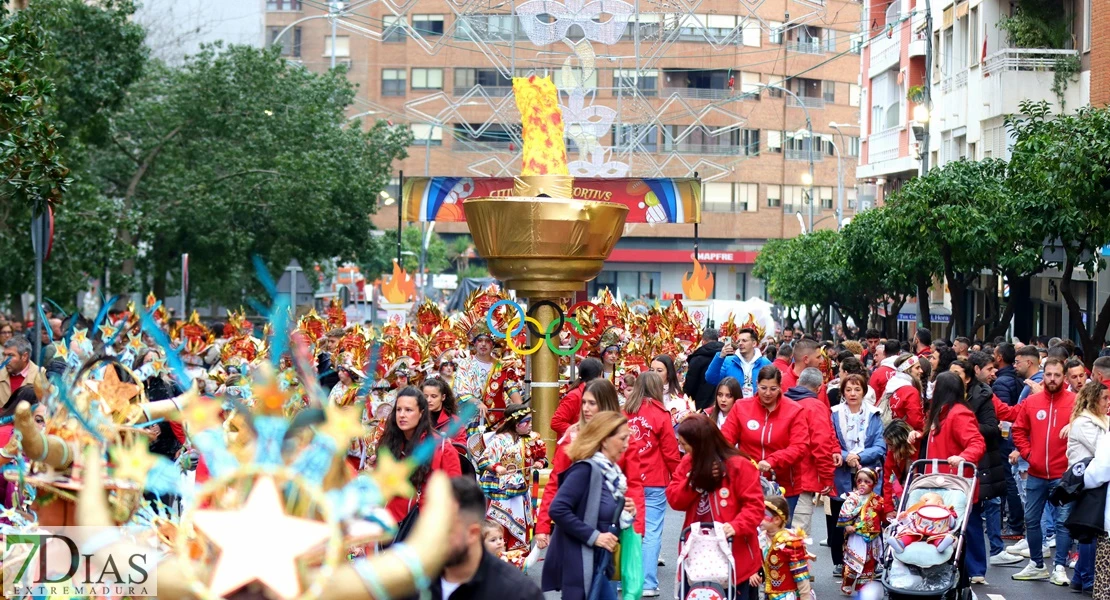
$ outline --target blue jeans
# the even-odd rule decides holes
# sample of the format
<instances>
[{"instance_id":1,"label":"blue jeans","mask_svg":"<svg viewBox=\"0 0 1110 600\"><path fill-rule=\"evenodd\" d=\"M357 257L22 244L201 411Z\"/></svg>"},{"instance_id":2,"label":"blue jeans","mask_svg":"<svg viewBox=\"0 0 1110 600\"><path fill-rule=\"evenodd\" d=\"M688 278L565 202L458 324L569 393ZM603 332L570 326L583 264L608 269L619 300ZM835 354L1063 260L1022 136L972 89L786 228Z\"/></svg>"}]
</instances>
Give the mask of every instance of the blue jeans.
<instances>
[{"instance_id":1,"label":"blue jeans","mask_svg":"<svg viewBox=\"0 0 1110 600\"><path fill-rule=\"evenodd\" d=\"M989 545L990 556L994 556L1006 550L1001 536L1001 514L1002 498L993 498L984 502L983 513Z\"/></svg>"},{"instance_id":2,"label":"blue jeans","mask_svg":"<svg viewBox=\"0 0 1110 600\"><path fill-rule=\"evenodd\" d=\"M791 525L795 509L799 499L799 495L794 496L786 497L786 501L787 500L790 518L786 526L791 528Z\"/></svg>"},{"instance_id":3,"label":"blue jeans","mask_svg":"<svg viewBox=\"0 0 1110 600\"><path fill-rule=\"evenodd\" d=\"M968 517L966 532L966 545L964 555L965 563L969 577L985 576L987 568L987 560L984 530L984 502L974 503Z\"/></svg>"},{"instance_id":4,"label":"blue jeans","mask_svg":"<svg viewBox=\"0 0 1110 600\"><path fill-rule=\"evenodd\" d=\"M1094 582L1096 543L1092 542L1078 544L1078 558L1073 579L1077 579L1081 582L1083 590L1089 590L1093 588Z\"/></svg>"},{"instance_id":5,"label":"blue jeans","mask_svg":"<svg viewBox=\"0 0 1110 600\"><path fill-rule=\"evenodd\" d=\"M664 487L645 487L645 525L646 529L643 544L642 560L644 575L644 590L659 590L658 573L658 559L661 547L663 527L667 504Z\"/></svg>"},{"instance_id":6,"label":"blue jeans","mask_svg":"<svg viewBox=\"0 0 1110 600\"><path fill-rule=\"evenodd\" d=\"M1055 488L1059 484L1059 480L1047 480L1028 476L1025 485L1025 515L1027 539L1032 561L1039 566L1044 566L1042 554L1039 550L1043 546L1042 517L1044 516L1047 500ZM1069 533L1066 527L1056 527L1056 549L1054 561L1055 565L1066 565L1071 542ZM1068 504L1057 508L1055 517L1057 523L1063 523L1070 514L1072 505Z\"/></svg>"}]
</instances>

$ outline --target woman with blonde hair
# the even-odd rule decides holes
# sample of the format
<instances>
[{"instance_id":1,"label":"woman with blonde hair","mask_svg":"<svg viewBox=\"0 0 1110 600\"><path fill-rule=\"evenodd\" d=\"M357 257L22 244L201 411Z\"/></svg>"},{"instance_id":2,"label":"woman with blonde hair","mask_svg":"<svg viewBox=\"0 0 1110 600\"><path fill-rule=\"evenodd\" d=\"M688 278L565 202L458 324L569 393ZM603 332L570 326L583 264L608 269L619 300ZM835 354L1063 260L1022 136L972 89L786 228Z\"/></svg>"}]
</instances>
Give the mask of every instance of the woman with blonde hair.
<instances>
[{"instance_id":1,"label":"woman with blonde hair","mask_svg":"<svg viewBox=\"0 0 1110 600\"><path fill-rule=\"evenodd\" d=\"M1067 458L1069 466L1095 456L1095 449L1110 429L1110 419L1107 414L1110 403L1110 389L1101 382L1092 380L1082 387L1076 397L1068 432ZM1095 543L1078 543L1079 554L1071 588L1086 592L1092 590L1094 585Z\"/></svg>"},{"instance_id":2,"label":"woman with blonde hair","mask_svg":"<svg viewBox=\"0 0 1110 600\"><path fill-rule=\"evenodd\" d=\"M619 530L632 526L636 512L635 502L627 496L627 481L617 464L628 448L630 434L627 420L618 412L604 411L598 413L583 427L567 450L568 458L575 462L560 477L559 488L549 512L554 524L542 574L543 591L561 591L564 600L583 600L591 596L591 588L596 584L605 586L595 597L616 598L607 581L612 574L611 554L617 546Z\"/></svg>"},{"instance_id":3,"label":"woman with blonde hair","mask_svg":"<svg viewBox=\"0 0 1110 600\"><path fill-rule=\"evenodd\" d=\"M639 376L623 409L628 417L633 449L638 457L644 489L646 530L643 547L644 597L655 597L659 596L658 560L662 539L663 522L667 504L666 489L681 459L671 417L664 405L664 388L662 379L656 373L649 371Z\"/></svg>"}]
</instances>

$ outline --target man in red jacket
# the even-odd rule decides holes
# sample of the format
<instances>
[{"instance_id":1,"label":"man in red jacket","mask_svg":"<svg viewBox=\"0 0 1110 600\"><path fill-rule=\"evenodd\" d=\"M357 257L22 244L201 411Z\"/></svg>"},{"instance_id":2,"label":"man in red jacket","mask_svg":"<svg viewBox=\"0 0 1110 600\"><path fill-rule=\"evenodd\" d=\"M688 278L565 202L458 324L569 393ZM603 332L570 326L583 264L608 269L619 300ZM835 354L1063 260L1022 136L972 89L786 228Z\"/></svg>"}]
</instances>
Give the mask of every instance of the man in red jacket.
<instances>
[{"instance_id":1,"label":"man in red jacket","mask_svg":"<svg viewBox=\"0 0 1110 600\"><path fill-rule=\"evenodd\" d=\"M1016 580L1048 580L1055 585L1066 586L1071 584L1065 569L1071 544L1067 528L1063 526L1070 514L1071 504L1059 507L1056 512L1056 541L1055 565L1051 573L1045 566L1041 553L1035 550L1042 547L1043 535L1041 524L1045 503L1068 467L1067 450L1067 437L1060 434L1069 423L1076 396L1066 388L1064 362L1058 358L1050 357L1044 363L1043 390L1026 398L1012 428L1012 437L1016 450L1010 456L1011 463L1016 463L1018 456L1029 462L1025 506L1026 538L1031 549L1031 561L1023 570L1011 577Z\"/></svg>"},{"instance_id":2,"label":"man in red jacket","mask_svg":"<svg viewBox=\"0 0 1110 600\"><path fill-rule=\"evenodd\" d=\"M775 359L772 363L780 372L785 379L788 371L792 374L793 369L792 365L793 349L792 345L785 342L779 346Z\"/></svg>"},{"instance_id":3,"label":"man in red jacket","mask_svg":"<svg viewBox=\"0 0 1110 600\"><path fill-rule=\"evenodd\" d=\"M869 381L869 385L875 393L876 400L883 398L888 381L896 374L894 363L900 353L900 343L895 339L889 339L877 346L876 360L879 366L875 367Z\"/></svg>"},{"instance_id":4,"label":"man in red jacket","mask_svg":"<svg viewBox=\"0 0 1110 600\"><path fill-rule=\"evenodd\" d=\"M809 532L817 494L829 494L833 487L834 465L832 456L840 450L827 402L819 398L818 391L823 388L823 376L819 369L811 367L801 371L797 386L786 391L785 396L799 404L810 431L807 454L803 457L798 472L800 481L798 502L794 511L791 526Z\"/></svg>"},{"instance_id":5,"label":"man in red jacket","mask_svg":"<svg viewBox=\"0 0 1110 600\"><path fill-rule=\"evenodd\" d=\"M798 378L804 369L818 366L820 358L818 351L819 345L816 340L804 338L793 343L792 355L793 359L792 368L782 372L781 390L786 391L798 385Z\"/></svg>"}]
</instances>

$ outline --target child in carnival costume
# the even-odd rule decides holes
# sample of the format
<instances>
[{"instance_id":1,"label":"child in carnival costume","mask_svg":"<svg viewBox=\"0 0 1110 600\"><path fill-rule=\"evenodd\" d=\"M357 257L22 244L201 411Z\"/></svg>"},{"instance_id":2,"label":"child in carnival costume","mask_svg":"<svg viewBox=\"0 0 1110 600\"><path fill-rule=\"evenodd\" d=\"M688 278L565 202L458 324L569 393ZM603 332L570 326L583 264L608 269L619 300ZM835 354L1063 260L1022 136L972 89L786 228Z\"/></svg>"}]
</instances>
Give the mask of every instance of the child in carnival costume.
<instances>
[{"instance_id":1,"label":"child in carnival costume","mask_svg":"<svg viewBox=\"0 0 1110 600\"><path fill-rule=\"evenodd\" d=\"M875 579L876 567L880 561L883 548L882 537L882 524L885 517L884 502L882 496L874 492L879 479L875 471L866 467L859 470L855 475L856 488L847 495L839 515L837 526L845 529L843 577L841 589L843 594L850 595Z\"/></svg>"},{"instance_id":2,"label":"child in carnival costume","mask_svg":"<svg viewBox=\"0 0 1110 600\"><path fill-rule=\"evenodd\" d=\"M546 446L538 434L532 431L532 409L526 404L512 403L507 406L504 419L500 421L495 434L489 437L484 450L478 460L482 488L490 502L486 517L503 527L507 551L527 550L535 522L531 486L534 472L546 466Z\"/></svg>"},{"instance_id":3,"label":"child in carnival costume","mask_svg":"<svg viewBox=\"0 0 1110 600\"><path fill-rule=\"evenodd\" d=\"M785 499L781 496L766 497L764 504L765 514L759 529L768 537L763 551L763 572L754 574L748 582L754 587L763 584L766 600L810 600L813 591L811 586L809 568L809 556L806 548L804 532L786 528L785 524L789 519L789 508Z\"/></svg>"}]
</instances>

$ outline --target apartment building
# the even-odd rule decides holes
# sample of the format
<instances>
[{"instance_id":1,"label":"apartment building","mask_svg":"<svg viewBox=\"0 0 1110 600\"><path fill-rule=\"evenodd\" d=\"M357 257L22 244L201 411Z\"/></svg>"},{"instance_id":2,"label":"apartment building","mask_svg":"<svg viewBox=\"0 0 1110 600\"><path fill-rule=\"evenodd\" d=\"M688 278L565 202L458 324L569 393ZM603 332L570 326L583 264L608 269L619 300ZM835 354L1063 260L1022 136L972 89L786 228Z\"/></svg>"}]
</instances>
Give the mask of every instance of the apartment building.
<instances>
[{"instance_id":1,"label":"apartment building","mask_svg":"<svg viewBox=\"0 0 1110 600\"><path fill-rule=\"evenodd\" d=\"M836 228L840 204L847 219L858 209L854 176L861 145L857 123L860 110L859 64L861 4L851 1L760 3L750 13L746 3L706 0L693 15L650 12L645 8L608 46L594 39L597 58L591 68L562 40L542 47L531 44L528 35L556 21L550 14L514 18L508 4L484 3L479 10L466 1L464 9L431 0L412 0L394 14L387 3L375 3L344 14L337 22L334 41L328 5L314 0L267 0L267 42L280 44L285 55L313 70L328 69L333 59L349 68L349 78L359 86L359 99L351 114L412 126L414 139L408 158L396 166L407 175L498 175L515 171L517 114L511 102L511 73L553 75L562 90L568 76L589 90L586 109L602 107L615 116L614 124L596 137L608 160L623 165L627 176L700 176L705 179L703 217L698 233L702 261L716 274L716 298L733 299L764 295L762 285L750 276L756 253L767 239L797 235L804 228ZM641 297L681 291L680 278L690 266L694 236L693 225L629 225L611 260L590 290L606 285L626 296ZM395 228L395 207L383 207L375 221L380 228ZM466 232L465 224L439 223L435 231L448 236ZM580 153L574 139L567 139L572 161ZM451 114L441 122L428 121L427 114Z\"/></svg>"}]
</instances>

